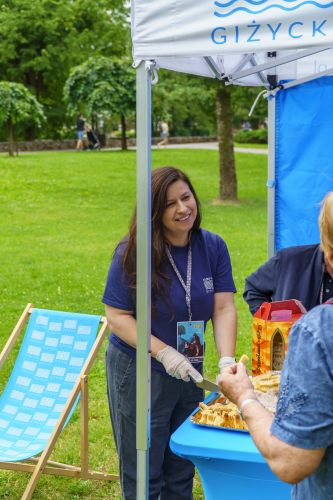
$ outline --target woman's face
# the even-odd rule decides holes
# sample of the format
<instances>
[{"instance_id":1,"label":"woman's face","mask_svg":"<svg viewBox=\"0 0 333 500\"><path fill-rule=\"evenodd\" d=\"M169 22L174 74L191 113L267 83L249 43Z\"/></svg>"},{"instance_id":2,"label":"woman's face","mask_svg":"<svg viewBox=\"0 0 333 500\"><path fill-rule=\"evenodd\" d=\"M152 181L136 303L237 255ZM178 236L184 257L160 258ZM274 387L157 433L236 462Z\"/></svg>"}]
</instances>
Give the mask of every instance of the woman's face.
<instances>
[{"instance_id":1,"label":"woman's face","mask_svg":"<svg viewBox=\"0 0 333 500\"><path fill-rule=\"evenodd\" d=\"M172 183L167 190L166 205L162 218L162 222L164 227L164 232L165 236L170 243L174 245L185 245L188 241L188 235L192 228L197 215L197 205L194 197L187 184L183 180L179 180Z\"/></svg>"}]
</instances>

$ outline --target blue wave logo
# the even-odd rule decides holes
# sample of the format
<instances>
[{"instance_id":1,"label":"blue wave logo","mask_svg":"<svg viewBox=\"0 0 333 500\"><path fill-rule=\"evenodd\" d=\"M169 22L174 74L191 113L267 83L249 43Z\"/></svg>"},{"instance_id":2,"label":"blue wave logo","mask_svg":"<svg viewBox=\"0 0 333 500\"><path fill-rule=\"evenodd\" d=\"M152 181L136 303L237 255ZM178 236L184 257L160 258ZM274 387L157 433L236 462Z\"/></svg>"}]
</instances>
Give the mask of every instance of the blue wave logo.
<instances>
[{"instance_id":1,"label":"blue wave logo","mask_svg":"<svg viewBox=\"0 0 333 500\"><path fill-rule=\"evenodd\" d=\"M225 18L241 11L251 14L259 14L270 9L279 9L285 11L294 11L306 5L312 5L321 9L326 9L333 6L333 1L325 4L312 0L306 0L299 3L299 0L282 0L281 4L263 5L268 3L270 0L231 0L225 3L217 1L213 3L219 10L214 11L214 15L220 18ZM235 6L238 2L242 2L242 6ZM231 7L231 10L227 11L225 10ZM248 7L243 5L248 3Z\"/></svg>"}]
</instances>

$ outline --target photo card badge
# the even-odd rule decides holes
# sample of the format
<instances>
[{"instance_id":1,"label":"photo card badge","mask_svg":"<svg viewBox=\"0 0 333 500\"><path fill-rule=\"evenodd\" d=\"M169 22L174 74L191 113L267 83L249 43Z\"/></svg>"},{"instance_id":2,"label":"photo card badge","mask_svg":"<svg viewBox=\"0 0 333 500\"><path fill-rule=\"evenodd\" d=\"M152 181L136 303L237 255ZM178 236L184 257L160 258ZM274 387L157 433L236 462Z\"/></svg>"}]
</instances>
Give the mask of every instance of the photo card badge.
<instances>
[{"instance_id":1,"label":"photo card badge","mask_svg":"<svg viewBox=\"0 0 333 500\"><path fill-rule=\"evenodd\" d=\"M194 363L203 361L204 351L204 321L200 320L198 321L191 321L177 322L177 350L182 354L189 359L190 362Z\"/></svg>"}]
</instances>

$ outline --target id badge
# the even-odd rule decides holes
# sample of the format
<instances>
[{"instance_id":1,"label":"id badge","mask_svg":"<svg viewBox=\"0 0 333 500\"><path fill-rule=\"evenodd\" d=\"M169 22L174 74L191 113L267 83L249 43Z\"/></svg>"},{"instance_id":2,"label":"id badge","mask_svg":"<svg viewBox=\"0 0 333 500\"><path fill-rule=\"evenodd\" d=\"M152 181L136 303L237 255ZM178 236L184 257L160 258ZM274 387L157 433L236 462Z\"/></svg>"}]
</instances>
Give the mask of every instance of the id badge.
<instances>
[{"instance_id":1,"label":"id badge","mask_svg":"<svg viewBox=\"0 0 333 500\"><path fill-rule=\"evenodd\" d=\"M204 355L204 321L200 320L201 321L191 321L177 322L177 350L187 358L192 363L202 362Z\"/></svg>"}]
</instances>

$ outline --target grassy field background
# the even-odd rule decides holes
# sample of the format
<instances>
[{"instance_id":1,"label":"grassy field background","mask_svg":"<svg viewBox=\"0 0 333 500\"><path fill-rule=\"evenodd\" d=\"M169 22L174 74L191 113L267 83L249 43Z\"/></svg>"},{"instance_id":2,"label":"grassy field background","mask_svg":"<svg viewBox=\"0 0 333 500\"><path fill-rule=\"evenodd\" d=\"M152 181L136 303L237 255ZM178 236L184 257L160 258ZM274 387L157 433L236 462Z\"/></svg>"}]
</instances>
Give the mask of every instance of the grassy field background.
<instances>
[{"instance_id":1,"label":"grassy field background","mask_svg":"<svg viewBox=\"0 0 333 500\"><path fill-rule=\"evenodd\" d=\"M104 313L101 297L108 268L115 245L126 232L135 202L135 152L103 152L70 152L23 154L13 159L5 156L0 156L0 279L2 295L0 303L0 349L2 348L27 303L31 302L37 307L100 314ZM241 153L236 154L239 202L232 204L220 204L216 202L219 178L218 169L218 152L209 150L153 150L153 166L174 165L188 172L202 203L203 227L219 234L226 240L229 248L237 290L236 301L239 318L237 355L251 352L251 317L242 298L245 277L267 258L266 199L267 156ZM90 404L91 467L117 474L117 458L113 441L107 406L104 361L104 349L101 350L89 380ZM121 499L118 483L94 482L43 476L34 494L34 499ZM65 429L52 456L52 460L79 462L79 410L75 411L70 425ZM29 474L0 472L0 499L16 500L22 496ZM207 351L204 371L207 377L215 379L217 359L210 327L206 333ZM11 356L0 373L0 390L2 390L15 356ZM204 498L198 476L195 484L194 499Z\"/></svg>"}]
</instances>

